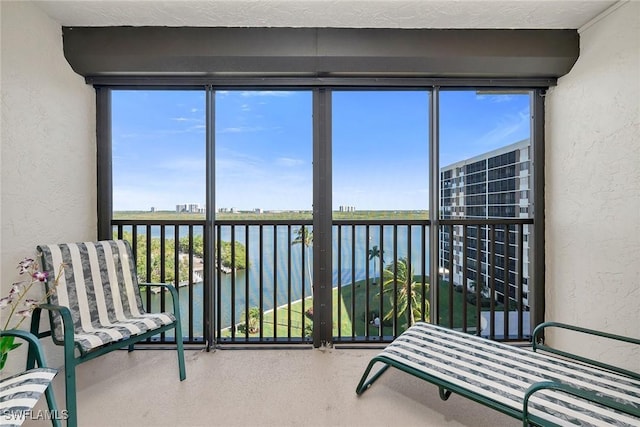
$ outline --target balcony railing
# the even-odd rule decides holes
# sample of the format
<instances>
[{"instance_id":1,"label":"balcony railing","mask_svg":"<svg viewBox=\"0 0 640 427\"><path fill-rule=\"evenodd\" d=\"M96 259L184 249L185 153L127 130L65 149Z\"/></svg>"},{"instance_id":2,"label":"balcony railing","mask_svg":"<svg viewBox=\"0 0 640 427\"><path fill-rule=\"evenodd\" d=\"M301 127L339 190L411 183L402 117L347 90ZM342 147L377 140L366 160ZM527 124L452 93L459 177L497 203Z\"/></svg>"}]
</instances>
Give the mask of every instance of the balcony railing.
<instances>
[{"instance_id":1,"label":"balcony railing","mask_svg":"<svg viewBox=\"0 0 640 427\"><path fill-rule=\"evenodd\" d=\"M438 269L437 288L432 288L430 277L429 220L333 220L333 270L332 297L333 341L339 343L388 342L403 331L409 323L433 318L442 325L501 340L522 340L528 337L528 235L532 232L533 221L528 219L506 220L441 220L439 228ZM310 343L313 323L313 229L311 220L221 220L215 222L214 254L208 254L204 240L205 221L113 220L114 237L130 239L136 256L140 281L178 283L183 321L183 332L187 343L203 343L205 323L212 318L217 342L221 344ZM167 310L170 304L163 292L146 293L143 298L148 310ZM204 301L208 292L214 302L208 310ZM211 261L214 278L207 278L205 273ZM436 295L437 302L433 308L430 303ZM171 341L172 337L163 337L159 341Z\"/></svg>"},{"instance_id":2,"label":"balcony railing","mask_svg":"<svg viewBox=\"0 0 640 427\"><path fill-rule=\"evenodd\" d=\"M112 224L114 237L129 240L136 260L139 282L170 283L178 286L182 319L182 329L185 343L203 343L204 339L203 325L205 320L203 279L206 260L203 242L205 221L149 220L114 220ZM148 311L170 311L171 302L165 293L153 288L149 292L143 291L143 303ZM173 341L172 337L162 335L156 342Z\"/></svg>"},{"instance_id":3,"label":"balcony railing","mask_svg":"<svg viewBox=\"0 0 640 427\"><path fill-rule=\"evenodd\" d=\"M334 342L369 342L390 341L404 330L410 322L430 319L429 295L429 220L385 220L367 221L334 220L333 225L333 298Z\"/></svg>"},{"instance_id":4,"label":"balcony railing","mask_svg":"<svg viewBox=\"0 0 640 427\"><path fill-rule=\"evenodd\" d=\"M531 329L529 313L529 301L530 265L533 261L530 250L529 242L533 232L533 219L448 219L440 221L440 268L442 280L447 283L446 290L448 294L448 308L446 316L439 315L440 324L504 341L512 340L519 341L529 338ZM454 309L455 293L461 294L461 306L458 310ZM454 320L456 313L462 315L462 321L458 324ZM438 308L442 311L446 307L441 304Z\"/></svg>"},{"instance_id":5,"label":"balcony railing","mask_svg":"<svg viewBox=\"0 0 640 427\"><path fill-rule=\"evenodd\" d=\"M291 343L311 341L312 303L312 250L311 246L312 232L311 221L289 221L283 220L261 221L257 220L245 221L216 220L215 261L216 269L215 296L216 335L220 343L265 343L284 342ZM308 234L308 239L302 238Z\"/></svg>"}]
</instances>

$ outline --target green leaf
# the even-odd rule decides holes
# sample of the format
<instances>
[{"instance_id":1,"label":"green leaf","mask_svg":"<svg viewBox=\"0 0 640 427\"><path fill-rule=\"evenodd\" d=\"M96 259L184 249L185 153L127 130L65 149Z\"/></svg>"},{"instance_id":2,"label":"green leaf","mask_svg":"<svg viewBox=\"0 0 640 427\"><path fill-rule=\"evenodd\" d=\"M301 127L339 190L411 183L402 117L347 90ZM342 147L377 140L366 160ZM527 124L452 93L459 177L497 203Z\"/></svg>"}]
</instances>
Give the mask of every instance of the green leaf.
<instances>
[{"instance_id":1,"label":"green leaf","mask_svg":"<svg viewBox=\"0 0 640 427\"><path fill-rule=\"evenodd\" d=\"M8 352L5 352L0 354L0 372L4 367L8 356Z\"/></svg>"},{"instance_id":2,"label":"green leaf","mask_svg":"<svg viewBox=\"0 0 640 427\"><path fill-rule=\"evenodd\" d=\"M9 352L19 347L23 343L14 343L15 336L4 336L0 338L0 370L4 369L8 356Z\"/></svg>"},{"instance_id":3,"label":"green leaf","mask_svg":"<svg viewBox=\"0 0 640 427\"><path fill-rule=\"evenodd\" d=\"M0 337L0 351L1 353L5 353L9 351L9 347L13 345L15 337L11 336L2 336L4 337Z\"/></svg>"},{"instance_id":4,"label":"green leaf","mask_svg":"<svg viewBox=\"0 0 640 427\"><path fill-rule=\"evenodd\" d=\"M9 351L11 351L19 347L23 343L14 343L15 336L4 336L0 338L0 354L2 354L2 356L6 358Z\"/></svg>"}]
</instances>

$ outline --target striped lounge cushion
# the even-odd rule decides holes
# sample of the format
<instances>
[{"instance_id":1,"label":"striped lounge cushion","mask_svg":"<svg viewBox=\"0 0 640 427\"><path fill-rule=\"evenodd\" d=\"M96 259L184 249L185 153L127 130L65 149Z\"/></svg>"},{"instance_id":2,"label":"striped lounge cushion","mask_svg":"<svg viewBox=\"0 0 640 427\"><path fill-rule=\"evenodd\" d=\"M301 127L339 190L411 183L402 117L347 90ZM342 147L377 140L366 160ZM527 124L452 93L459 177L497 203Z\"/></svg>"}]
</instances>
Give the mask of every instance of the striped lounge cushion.
<instances>
[{"instance_id":1,"label":"striped lounge cushion","mask_svg":"<svg viewBox=\"0 0 640 427\"><path fill-rule=\"evenodd\" d=\"M61 265L64 270L57 287L50 299L50 303L68 307L71 311L74 323L74 340L79 349L85 353L110 343L120 341L171 324L175 321L174 315L168 312L153 314L146 313L142 306L139 290L135 263L129 243L122 240L112 241L90 242L53 245L41 245L37 248L42 252L43 270L49 272L49 282L57 276ZM54 335L57 341L63 341L63 331L61 317L54 311Z\"/></svg>"},{"instance_id":2,"label":"striped lounge cushion","mask_svg":"<svg viewBox=\"0 0 640 427\"><path fill-rule=\"evenodd\" d=\"M541 353L496 342L425 323L416 323L388 345L380 355L432 377L437 378L503 405L522 412L525 392L530 385L542 381L552 381L565 383L580 389L595 391L600 396L640 408L640 381L621 375ZM613 410L563 393L548 391L538 391L530 400L530 413L557 425L604 426L640 426L640 419Z\"/></svg>"},{"instance_id":3,"label":"striped lounge cushion","mask_svg":"<svg viewBox=\"0 0 640 427\"><path fill-rule=\"evenodd\" d=\"M28 416L28 411L32 410L56 374L57 370L48 368L37 368L7 378L3 378L0 384L0 426L20 426Z\"/></svg>"}]
</instances>

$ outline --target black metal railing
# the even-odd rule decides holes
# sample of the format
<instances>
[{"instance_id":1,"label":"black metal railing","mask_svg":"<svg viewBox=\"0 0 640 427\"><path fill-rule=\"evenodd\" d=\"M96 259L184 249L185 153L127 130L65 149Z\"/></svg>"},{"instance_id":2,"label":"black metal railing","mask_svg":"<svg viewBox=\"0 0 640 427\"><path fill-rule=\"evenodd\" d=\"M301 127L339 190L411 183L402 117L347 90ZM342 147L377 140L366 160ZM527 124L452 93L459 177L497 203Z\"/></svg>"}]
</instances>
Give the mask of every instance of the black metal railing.
<instances>
[{"instance_id":1,"label":"black metal railing","mask_svg":"<svg viewBox=\"0 0 640 427\"><path fill-rule=\"evenodd\" d=\"M529 237L533 232L533 219L449 219L440 221L440 273L446 289L448 305L446 315L438 317L440 324L502 341L521 341L529 338L531 330L530 325L528 296L529 276L529 264L532 260L529 249ZM454 310L455 293L461 294L461 307ZM463 317L458 323L453 319L456 313L460 313ZM440 314L445 306L439 305Z\"/></svg>"},{"instance_id":2,"label":"black metal railing","mask_svg":"<svg viewBox=\"0 0 640 427\"><path fill-rule=\"evenodd\" d=\"M183 336L186 343L203 343L204 332L203 327L205 321L203 273L207 257L204 251L204 233L205 221L155 220L112 220L113 237L130 241L136 261L139 282L164 283L171 283L177 286L179 294ZM171 302L160 288L150 288L149 292L143 289L143 304L148 311L170 311ZM162 334L157 342L173 342L173 337Z\"/></svg>"},{"instance_id":3,"label":"black metal railing","mask_svg":"<svg viewBox=\"0 0 640 427\"><path fill-rule=\"evenodd\" d=\"M268 221L254 220L239 221L221 220L215 223L216 248L215 253L216 277L215 296L216 335L220 343L281 343L311 342L312 302L311 242L312 230L311 221L272 220Z\"/></svg>"},{"instance_id":4,"label":"black metal railing","mask_svg":"<svg viewBox=\"0 0 640 427\"><path fill-rule=\"evenodd\" d=\"M437 288L430 279L429 220L333 220L333 267L332 300L333 338L335 342L389 342L415 321L433 319L442 325L500 340L521 340L528 338L528 236L532 233L533 219L459 220L441 220L438 229L439 235ZM204 240L205 221L175 221L113 220L114 237L129 239L132 243L141 281L177 283L180 295L184 335L187 343L202 343L207 316L214 320L217 343L310 343L313 323L313 229L311 220L220 220L215 222L214 254L208 254ZM170 305L163 292L149 292L142 298L150 310L167 310ZM208 262L214 263L214 278L203 281ZM214 304L208 311L204 303L205 292L212 292ZM432 295L437 296L435 307L430 304ZM173 338L162 336L161 341Z\"/></svg>"},{"instance_id":5,"label":"black metal railing","mask_svg":"<svg viewBox=\"0 0 640 427\"><path fill-rule=\"evenodd\" d=\"M334 291L333 296L334 342L361 342L390 341L404 330L410 322L429 319L429 269L428 234L430 225L428 220L334 220L333 225L333 251Z\"/></svg>"}]
</instances>

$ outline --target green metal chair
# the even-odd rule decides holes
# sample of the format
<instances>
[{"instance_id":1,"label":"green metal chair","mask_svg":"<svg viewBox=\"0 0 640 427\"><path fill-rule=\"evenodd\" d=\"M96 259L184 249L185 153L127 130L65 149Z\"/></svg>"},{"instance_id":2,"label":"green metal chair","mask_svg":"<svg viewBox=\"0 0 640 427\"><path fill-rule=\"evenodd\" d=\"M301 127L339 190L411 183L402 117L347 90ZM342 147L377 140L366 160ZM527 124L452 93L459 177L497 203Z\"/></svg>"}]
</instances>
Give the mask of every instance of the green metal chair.
<instances>
[{"instance_id":1,"label":"green metal chair","mask_svg":"<svg viewBox=\"0 0 640 427\"><path fill-rule=\"evenodd\" d=\"M40 305L33 313L31 332L40 337L51 335L55 344L64 346L66 390L66 403L69 417L67 427L77 426L76 383L75 370L77 365L105 354L111 351L128 347L129 351L134 350L134 344L169 330L174 330L177 349L180 381L186 378L178 293L173 285L138 283L135 262L129 242L122 240L41 245L37 248L42 254L42 270L50 273L47 286L51 286L58 275L58 285L46 304ZM172 294L173 312L148 313L143 309L139 286L165 287ZM41 308L49 310L51 330L39 334ZM34 363L30 356L29 363ZM61 267L63 271L59 277Z\"/></svg>"},{"instance_id":2,"label":"green metal chair","mask_svg":"<svg viewBox=\"0 0 640 427\"><path fill-rule=\"evenodd\" d=\"M51 383L58 370L46 367L43 351L37 337L28 331L15 330L0 331L0 337L11 336L27 341L29 345L29 351L40 368L33 368L9 377L3 377L0 381L0 426L20 426L38 401L44 391L49 410L49 416L54 427L61 427L60 421L64 414L58 411Z\"/></svg>"}]
</instances>

